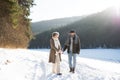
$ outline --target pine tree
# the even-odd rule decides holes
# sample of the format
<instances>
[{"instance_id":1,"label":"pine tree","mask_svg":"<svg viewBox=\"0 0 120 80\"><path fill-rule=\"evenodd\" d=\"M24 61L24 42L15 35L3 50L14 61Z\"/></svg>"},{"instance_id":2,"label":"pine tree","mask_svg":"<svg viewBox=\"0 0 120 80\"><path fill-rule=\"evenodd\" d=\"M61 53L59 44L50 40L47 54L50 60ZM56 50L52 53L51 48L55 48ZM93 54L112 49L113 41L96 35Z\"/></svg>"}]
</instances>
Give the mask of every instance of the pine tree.
<instances>
[{"instance_id":1,"label":"pine tree","mask_svg":"<svg viewBox=\"0 0 120 80\"><path fill-rule=\"evenodd\" d=\"M32 37L31 27L30 26L30 19L28 17L30 14L30 6L31 8L34 4L33 5L33 0L0 0L0 47L5 48L25 48L29 45L28 44Z\"/></svg>"}]
</instances>

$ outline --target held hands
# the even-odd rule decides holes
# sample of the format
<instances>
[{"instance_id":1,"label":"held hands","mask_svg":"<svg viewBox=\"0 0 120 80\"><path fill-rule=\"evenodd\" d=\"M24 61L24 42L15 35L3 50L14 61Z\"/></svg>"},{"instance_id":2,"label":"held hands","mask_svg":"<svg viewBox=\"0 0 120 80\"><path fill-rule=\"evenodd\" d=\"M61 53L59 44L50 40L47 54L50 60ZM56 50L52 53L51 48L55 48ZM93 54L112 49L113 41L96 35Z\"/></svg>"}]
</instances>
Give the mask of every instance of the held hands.
<instances>
[{"instance_id":1,"label":"held hands","mask_svg":"<svg viewBox=\"0 0 120 80\"><path fill-rule=\"evenodd\" d=\"M58 53L62 54L64 52L61 50L59 50Z\"/></svg>"},{"instance_id":2,"label":"held hands","mask_svg":"<svg viewBox=\"0 0 120 80\"><path fill-rule=\"evenodd\" d=\"M58 52L57 51L55 55L62 54L63 52L64 51L60 50Z\"/></svg>"}]
</instances>

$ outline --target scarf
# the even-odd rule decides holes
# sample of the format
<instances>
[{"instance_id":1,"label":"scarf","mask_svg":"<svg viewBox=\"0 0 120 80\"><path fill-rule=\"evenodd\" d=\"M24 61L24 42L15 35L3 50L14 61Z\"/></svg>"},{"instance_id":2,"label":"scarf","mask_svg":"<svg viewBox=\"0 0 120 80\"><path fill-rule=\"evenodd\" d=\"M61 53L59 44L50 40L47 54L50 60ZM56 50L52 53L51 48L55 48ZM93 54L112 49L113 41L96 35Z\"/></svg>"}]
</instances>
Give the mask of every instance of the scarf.
<instances>
[{"instance_id":1,"label":"scarf","mask_svg":"<svg viewBox=\"0 0 120 80\"><path fill-rule=\"evenodd\" d=\"M53 38L55 46L57 49L60 47L60 43L59 39L57 39Z\"/></svg>"},{"instance_id":2,"label":"scarf","mask_svg":"<svg viewBox=\"0 0 120 80\"><path fill-rule=\"evenodd\" d=\"M65 45L70 46L71 37L69 36L67 39L66 43L65 44ZM78 44L78 36L76 34L73 38L75 42L75 44Z\"/></svg>"}]
</instances>

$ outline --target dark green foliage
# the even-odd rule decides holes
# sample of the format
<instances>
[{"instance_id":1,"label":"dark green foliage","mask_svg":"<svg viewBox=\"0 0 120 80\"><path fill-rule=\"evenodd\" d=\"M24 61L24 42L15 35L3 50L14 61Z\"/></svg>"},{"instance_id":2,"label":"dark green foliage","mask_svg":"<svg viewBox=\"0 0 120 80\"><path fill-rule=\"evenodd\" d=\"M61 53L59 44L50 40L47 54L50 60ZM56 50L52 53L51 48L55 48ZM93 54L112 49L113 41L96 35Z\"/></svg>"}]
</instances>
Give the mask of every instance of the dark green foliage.
<instances>
[{"instance_id":1,"label":"dark green foliage","mask_svg":"<svg viewBox=\"0 0 120 80\"><path fill-rule=\"evenodd\" d=\"M27 47L28 44L31 38L32 34L30 26L30 19L28 17L30 14L30 7L33 6L33 0L0 0L0 44L1 42L0 47L9 48L23 48Z\"/></svg>"},{"instance_id":2,"label":"dark green foliage","mask_svg":"<svg viewBox=\"0 0 120 80\"><path fill-rule=\"evenodd\" d=\"M109 9L108 9L104 11L99 13L88 16L85 18L79 21L73 23L64 27L60 28L47 31L37 35L35 40L32 40L30 44L29 48L49 48L49 42L50 36L53 31L57 31L61 33L60 38L62 45L63 46L67 37L67 33L72 29L76 30L77 34L80 36L81 42L81 47L84 48L99 48L97 47L106 48L120 48L120 36L119 38L120 28L120 18L117 17L115 13L113 13L113 10ZM116 22L116 20L119 21L119 22Z\"/></svg>"}]
</instances>

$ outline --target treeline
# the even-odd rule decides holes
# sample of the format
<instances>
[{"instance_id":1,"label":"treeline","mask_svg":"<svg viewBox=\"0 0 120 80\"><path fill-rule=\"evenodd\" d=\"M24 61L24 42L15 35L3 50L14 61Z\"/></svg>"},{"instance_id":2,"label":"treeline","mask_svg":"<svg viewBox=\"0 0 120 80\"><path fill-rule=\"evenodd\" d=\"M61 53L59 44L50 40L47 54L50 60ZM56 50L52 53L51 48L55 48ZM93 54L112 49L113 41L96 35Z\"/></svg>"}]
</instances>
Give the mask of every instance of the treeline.
<instances>
[{"instance_id":1,"label":"treeline","mask_svg":"<svg viewBox=\"0 0 120 80\"><path fill-rule=\"evenodd\" d=\"M120 18L115 15L115 13L110 13L114 11L110 10L112 9L108 9L104 11L96 14L91 15L79 21L75 22L72 24L70 24L64 27L56 29L52 29L50 30L37 35L36 35L35 39L30 42L29 48L48 48L50 47L49 42L50 37L51 39L51 33L55 31L56 31L60 32L61 36L60 34L60 39L62 46L63 46L65 42L69 31L72 29L76 30L77 33L80 37L81 41L81 47L84 48L100 48L98 47L103 48L120 48L120 39L119 35L120 29L120 22L117 21L120 21Z\"/></svg>"}]
</instances>

